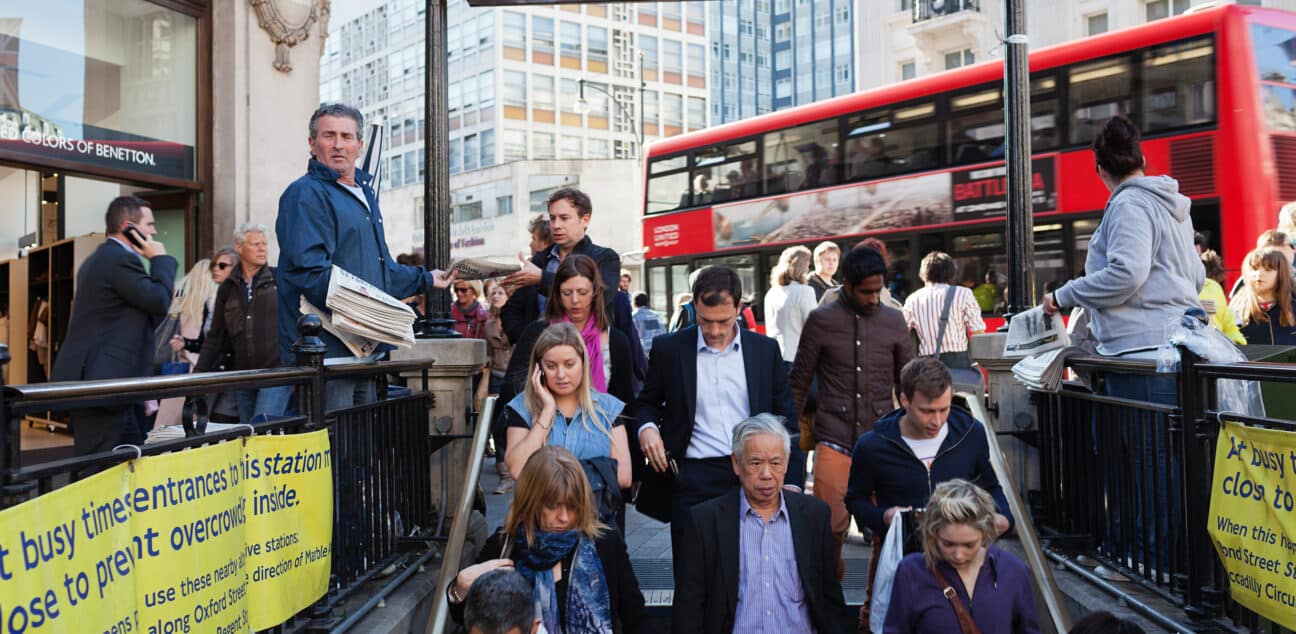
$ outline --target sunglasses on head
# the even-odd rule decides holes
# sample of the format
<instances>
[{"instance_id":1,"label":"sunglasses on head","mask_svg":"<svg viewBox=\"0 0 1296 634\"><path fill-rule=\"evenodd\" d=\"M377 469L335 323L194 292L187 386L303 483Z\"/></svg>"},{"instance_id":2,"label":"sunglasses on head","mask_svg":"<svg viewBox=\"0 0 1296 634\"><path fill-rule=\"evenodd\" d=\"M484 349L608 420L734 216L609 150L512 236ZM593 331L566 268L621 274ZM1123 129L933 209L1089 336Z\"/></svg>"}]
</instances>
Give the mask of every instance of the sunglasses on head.
<instances>
[{"instance_id":1,"label":"sunglasses on head","mask_svg":"<svg viewBox=\"0 0 1296 634\"><path fill-rule=\"evenodd\" d=\"M228 262L219 262L214 264L214 268L221 270L229 269L232 265L232 264Z\"/></svg>"}]
</instances>

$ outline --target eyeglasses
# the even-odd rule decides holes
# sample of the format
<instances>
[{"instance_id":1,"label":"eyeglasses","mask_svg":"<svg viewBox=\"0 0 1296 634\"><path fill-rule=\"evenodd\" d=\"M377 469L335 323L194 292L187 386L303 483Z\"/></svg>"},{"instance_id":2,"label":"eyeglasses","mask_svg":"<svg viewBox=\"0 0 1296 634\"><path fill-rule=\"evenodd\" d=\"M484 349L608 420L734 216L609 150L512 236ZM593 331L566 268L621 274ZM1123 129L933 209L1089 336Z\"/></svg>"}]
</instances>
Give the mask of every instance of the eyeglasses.
<instances>
[{"instance_id":1,"label":"eyeglasses","mask_svg":"<svg viewBox=\"0 0 1296 634\"><path fill-rule=\"evenodd\" d=\"M455 287L454 290L456 294L468 293L471 289L466 287Z\"/></svg>"},{"instance_id":2,"label":"eyeglasses","mask_svg":"<svg viewBox=\"0 0 1296 634\"><path fill-rule=\"evenodd\" d=\"M214 264L214 268L221 270L229 269L232 265L232 264L228 262L219 262Z\"/></svg>"}]
</instances>

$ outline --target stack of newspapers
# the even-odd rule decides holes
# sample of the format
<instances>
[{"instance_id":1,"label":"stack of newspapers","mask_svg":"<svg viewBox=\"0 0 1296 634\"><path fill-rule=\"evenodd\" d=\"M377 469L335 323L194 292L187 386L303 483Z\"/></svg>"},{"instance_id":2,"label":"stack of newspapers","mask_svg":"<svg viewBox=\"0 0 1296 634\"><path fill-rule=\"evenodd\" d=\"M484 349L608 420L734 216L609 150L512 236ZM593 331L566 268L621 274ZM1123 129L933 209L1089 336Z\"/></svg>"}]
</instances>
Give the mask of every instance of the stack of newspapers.
<instances>
[{"instance_id":1,"label":"stack of newspapers","mask_svg":"<svg viewBox=\"0 0 1296 634\"><path fill-rule=\"evenodd\" d=\"M1042 307L1037 307L1011 317L1003 357L1026 357L1013 366L1012 371L1016 378L1028 387L1055 392L1059 389L1064 376L1066 357L1083 352L1078 348L1069 346L1070 338L1061 318L1058 314L1050 316L1044 314Z\"/></svg>"},{"instance_id":2,"label":"stack of newspapers","mask_svg":"<svg viewBox=\"0 0 1296 634\"><path fill-rule=\"evenodd\" d=\"M345 270L334 265L326 298L327 314L301 297L301 313L318 315L327 331L342 341L352 353L359 357L371 356L381 343L406 348L412 347L414 340L413 324L417 316L409 306L378 288Z\"/></svg>"}]
</instances>

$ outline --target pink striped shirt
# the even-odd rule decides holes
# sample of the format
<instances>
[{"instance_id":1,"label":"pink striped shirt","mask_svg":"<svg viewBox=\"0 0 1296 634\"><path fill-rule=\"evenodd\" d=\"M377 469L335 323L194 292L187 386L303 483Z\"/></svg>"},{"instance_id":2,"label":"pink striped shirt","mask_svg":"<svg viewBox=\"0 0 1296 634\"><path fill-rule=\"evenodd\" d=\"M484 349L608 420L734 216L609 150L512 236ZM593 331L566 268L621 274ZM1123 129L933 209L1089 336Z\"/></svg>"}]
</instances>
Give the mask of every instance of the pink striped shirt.
<instances>
[{"instance_id":1,"label":"pink striped shirt","mask_svg":"<svg viewBox=\"0 0 1296 634\"><path fill-rule=\"evenodd\" d=\"M918 290L905 299L903 311L908 327L917 331L919 338L918 356L932 356L936 349L936 337L940 327L940 320L949 284L932 284ZM981 309L971 290L964 287L956 287L950 310L948 323L941 348L942 353L968 350L968 332L983 332L986 327L981 315Z\"/></svg>"}]
</instances>

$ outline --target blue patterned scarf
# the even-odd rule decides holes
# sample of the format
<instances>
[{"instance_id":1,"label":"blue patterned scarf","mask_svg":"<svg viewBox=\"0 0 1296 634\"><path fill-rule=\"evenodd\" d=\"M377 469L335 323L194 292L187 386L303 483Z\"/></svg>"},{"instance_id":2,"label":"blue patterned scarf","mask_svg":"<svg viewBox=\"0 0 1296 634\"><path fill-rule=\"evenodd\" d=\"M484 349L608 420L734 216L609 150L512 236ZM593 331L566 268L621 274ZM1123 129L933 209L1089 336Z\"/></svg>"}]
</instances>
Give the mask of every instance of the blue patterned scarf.
<instances>
[{"instance_id":1,"label":"blue patterned scarf","mask_svg":"<svg viewBox=\"0 0 1296 634\"><path fill-rule=\"evenodd\" d=\"M514 557L516 569L533 585L535 599L541 608L542 621L546 630L552 634L601 634L613 631L607 582L594 543L576 531L556 533L536 531L534 545L528 544L524 530L519 532L514 539ZM567 581L566 623L559 623L558 600L552 567L574 551L575 555Z\"/></svg>"}]
</instances>

